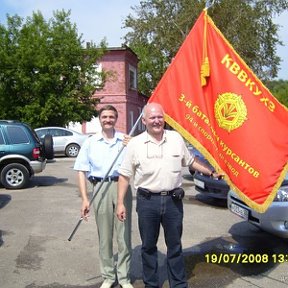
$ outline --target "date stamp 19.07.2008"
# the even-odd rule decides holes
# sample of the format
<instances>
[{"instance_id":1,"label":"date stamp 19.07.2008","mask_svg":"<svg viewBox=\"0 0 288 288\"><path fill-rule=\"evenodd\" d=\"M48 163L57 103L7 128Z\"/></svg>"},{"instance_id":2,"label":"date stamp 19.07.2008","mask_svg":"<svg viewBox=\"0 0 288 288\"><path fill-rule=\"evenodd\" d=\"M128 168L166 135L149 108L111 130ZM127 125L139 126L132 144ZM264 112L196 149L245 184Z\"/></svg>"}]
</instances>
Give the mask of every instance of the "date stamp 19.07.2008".
<instances>
[{"instance_id":1,"label":"date stamp 19.07.2008","mask_svg":"<svg viewBox=\"0 0 288 288\"><path fill-rule=\"evenodd\" d=\"M240 253L239 254L235 253L218 253L220 254L214 253L208 253L206 254L205 255L205 259L207 263L216 264L260 264L271 263L271 262L276 264L283 263L288 263L288 254L259 254L261 253L256 254Z\"/></svg>"}]
</instances>

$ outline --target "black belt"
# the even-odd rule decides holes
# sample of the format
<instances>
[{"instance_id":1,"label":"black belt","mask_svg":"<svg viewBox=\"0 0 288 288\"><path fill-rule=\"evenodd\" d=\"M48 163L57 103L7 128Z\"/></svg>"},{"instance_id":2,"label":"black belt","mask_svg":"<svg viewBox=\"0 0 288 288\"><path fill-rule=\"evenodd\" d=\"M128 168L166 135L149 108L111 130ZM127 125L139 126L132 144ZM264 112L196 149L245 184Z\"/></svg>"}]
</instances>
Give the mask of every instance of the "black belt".
<instances>
[{"instance_id":1,"label":"black belt","mask_svg":"<svg viewBox=\"0 0 288 288\"><path fill-rule=\"evenodd\" d=\"M169 196L173 195L173 191L163 191L159 192L151 192L150 191L151 195L160 196Z\"/></svg>"},{"instance_id":2,"label":"black belt","mask_svg":"<svg viewBox=\"0 0 288 288\"><path fill-rule=\"evenodd\" d=\"M174 192L174 190L169 191L153 192L150 191L146 189L139 187L138 190L137 190L140 195L145 196L172 196Z\"/></svg>"},{"instance_id":3,"label":"black belt","mask_svg":"<svg viewBox=\"0 0 288 288\"><path fill-rule=\"evenodd\" d=\"M148 199L152 196L171 196L172 198L180 200L184 198L185 193L183 189L181 187L177 188L174 189L170 191L152 192L147 189L139 187L137 190L137 193L142 196L146 197Z\"/></svg>"},{"instance_id":4,"label":"black belt","mask_svg":"<svg viewBox=\"0 0 288 288\"><path fill-rule=\"evenodd\" d=\"M90 176L89 179L89 181L96 184L96 183L101 182L104 180L104 182L117 182L119 178L118 176L110 176L105 178Z\"/></svg>"}]
</instances>

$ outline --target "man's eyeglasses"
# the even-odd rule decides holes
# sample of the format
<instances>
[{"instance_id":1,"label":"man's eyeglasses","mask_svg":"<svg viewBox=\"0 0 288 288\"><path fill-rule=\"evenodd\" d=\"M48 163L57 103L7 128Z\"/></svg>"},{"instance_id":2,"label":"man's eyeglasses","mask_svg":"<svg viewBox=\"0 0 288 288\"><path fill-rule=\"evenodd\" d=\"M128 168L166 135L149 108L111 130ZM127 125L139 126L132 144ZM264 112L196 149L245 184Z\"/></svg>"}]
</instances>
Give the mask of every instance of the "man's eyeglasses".
<instances>
[{"instance_id":1,"label":"man's eyeglasses","mask_svg":"<svg viewBox=\"0 0 288 288\"><path fill-rule=\"evenodd\" d=\"M159 158L157 159L163 158L163 144L159 145L155 144L151 142L148 142L146 146L147 150L147 159L148 159Z\"/></svg>"}]
</instances>

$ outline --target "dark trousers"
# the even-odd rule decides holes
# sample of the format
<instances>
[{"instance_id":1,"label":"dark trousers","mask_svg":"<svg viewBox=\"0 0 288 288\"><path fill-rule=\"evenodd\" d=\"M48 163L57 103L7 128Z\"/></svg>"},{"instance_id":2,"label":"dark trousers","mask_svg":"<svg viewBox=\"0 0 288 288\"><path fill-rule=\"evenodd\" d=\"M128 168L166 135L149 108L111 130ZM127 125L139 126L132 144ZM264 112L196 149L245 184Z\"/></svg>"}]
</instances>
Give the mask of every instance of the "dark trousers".
<instances>
[{"instance_id":1,"label":"dark trousers","mask_svg":"<svg viewBox=\"0 0 288 288\"><path fill-rule=\"evenodd\" d=\"M184 257L183 257L181 240L183 221L183 205L182 200L174 199L170 196L144 196L139 194L139 191L137 194L137 205L136 209L138 214L138 223L142 244L141 252L143 269L143 280L146 287L159 287L157 249L157 243L160 229L160 225L162 225L164 231L165 241L167 248L167 268L169 284L171 288L177 287L182 288L187 287L185 272Z\"/></svg>"}]
</instances>

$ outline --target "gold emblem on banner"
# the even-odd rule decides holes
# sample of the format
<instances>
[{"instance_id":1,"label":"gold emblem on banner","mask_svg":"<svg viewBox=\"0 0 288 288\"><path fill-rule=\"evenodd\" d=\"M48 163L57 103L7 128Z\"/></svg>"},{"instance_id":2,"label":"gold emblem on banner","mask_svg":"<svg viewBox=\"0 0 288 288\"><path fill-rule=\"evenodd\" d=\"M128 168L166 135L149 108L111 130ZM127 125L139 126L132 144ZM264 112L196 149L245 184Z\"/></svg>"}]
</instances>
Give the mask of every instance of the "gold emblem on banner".
<instances>
[{"instance_id":1,"label":"gold emblem on banner","mask_svg":"<svg viewBox=\"0 0 288 288\"><path fill-rule=\"evenodd\" d=\"M215 117L219 126L229 132L238 128L247 120L247 109L245 104L241 96L234 93L227 92L229 93L224 93L219 95L215 103L214 107L214 111Z\"/></svg>"}]
</instances>

